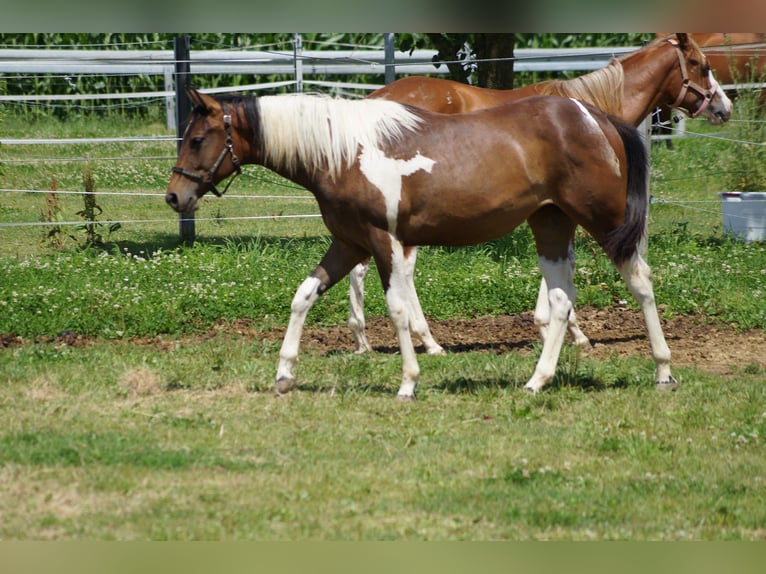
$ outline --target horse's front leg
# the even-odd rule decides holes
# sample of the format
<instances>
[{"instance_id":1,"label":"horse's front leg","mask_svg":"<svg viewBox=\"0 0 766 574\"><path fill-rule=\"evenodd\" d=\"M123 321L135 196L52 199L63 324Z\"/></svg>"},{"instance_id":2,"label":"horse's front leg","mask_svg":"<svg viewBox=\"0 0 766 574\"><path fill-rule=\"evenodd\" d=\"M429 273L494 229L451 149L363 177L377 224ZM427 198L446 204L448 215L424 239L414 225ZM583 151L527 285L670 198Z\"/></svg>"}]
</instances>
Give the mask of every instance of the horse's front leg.
<instances>
[{"instance_id":1,"label":"horse's front leg","mask_svg":"<svg viewBox=\"0 0 766 574\"><path fill-rule=\"evenodd\" d=\"M410 318L409 319L411 331L421 340L428 354L437 355L441 355L445 354L444 350L436 341L432 335L418 298L414 282L414 277L415 265L417 257L417 248L411 247L407 257L404 258L404 270L407 290L406 297L409 307Z\"/></svg>"},{"instance_id":2,"label":"horse's front leg","mask_svg":"<svg viewBox=\"0 0 766 574\"><path fill-rule=\"evenodd\" d=\"M539 256L540 269L547 286L547 295L549 310L549 319L547 331L547 335L544 340L540 356L533 375L524 387L531 392L536 393L553 379L560 353L566 334L569 315L572 309L572 294L574 287L572 272L572 267L567 259L553 261Z\"/></svg>"},{"instance_id":3,"label":"horse's front leg","mask_svg":"<svg viewBox=\"0 0 766 574\"><path fill-rule=\"evenodd\" d=\"M359 354L372 350L365 333L366 323L364 313L364 280L369 267L369 261L365 261L354 267L349 276L350 282L349 303L350 301L349 325L354 341L355 353ZM414 282L414 269L416 258L416 251L413 247L406 272L407 278L408 293L406 297L410 307L410 327L412 332L422 341L427 353L437 355L444 354L444 350L433 337L419 301Z\"/></svg>"},{"instance_id":4,"label":"horse's front leg","mask_svg":"<svg viewBox=\"0 0 766 574\"><path fill-rule=\"evenodd\" d=\"M412 311L410 288L407 272L414 264L416 252L413 248L405 249L397 239L390 236L390 250L382 249L375 257L385 294L388 311L395 330L400 349L402 361L402 382L396 397L401 400L413 400L415 396L415 388L419 379L419 367L411 335L410 326Z\"/></svg>"},{"instance_id":5,"label":"horse's front leg","mask_svg":"<svg viewBox=\"0 0 766 574\"><path fill-rule=\"evenodd\" d=\"M296 292L291 304L291 315L279 355L279 361L274 389L277 395L285 394L295 387L296 381L293 371L294 366L297 361L301 337L306 317L309 311L319 297L328 289L348 274L353 267L366 256L353 246L334 240L320 263L309 277L305 279Z\"/></svg>"},{"instance_id":6,"label":"horse's front leg","mask_svg":"<svg viewBox=\"0 0 766 574\"><path fill-rule=\"evenodd\" d=\"M547 337L550 320L550 309L547 283L542 277L534 314L534 321L540 333L543 344ZM575 311L573 307L569 314L568 321L568 330L572 338L574 344L582 349L589 350L592 346L587 336L583 333L578 324ZM575 262L573 245L570 243L568 257L574 276ZM576 295L576 291L573 291L572 298L573 306Z\"/></svg>"}]
</instances>

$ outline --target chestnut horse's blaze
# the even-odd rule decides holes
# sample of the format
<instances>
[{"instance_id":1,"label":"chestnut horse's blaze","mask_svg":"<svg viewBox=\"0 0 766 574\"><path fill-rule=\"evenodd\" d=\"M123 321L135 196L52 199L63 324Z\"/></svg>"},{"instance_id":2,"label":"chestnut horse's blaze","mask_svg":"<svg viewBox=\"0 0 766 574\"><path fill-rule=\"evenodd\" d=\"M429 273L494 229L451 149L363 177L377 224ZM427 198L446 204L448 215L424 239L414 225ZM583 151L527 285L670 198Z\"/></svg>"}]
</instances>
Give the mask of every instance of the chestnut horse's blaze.
<instances>
[{"instance_id":1,"label":"chestnut horse's blaze","mask_svg":"<svg viewBox=\"0 0 766 574\"><path fill-rule=\"evenodd\" d=\"M442 113L462 113L510 102L534 95L558 95L576 98L637 126L658 106L676 104L690 115L702 115L715 125L729 120L731 113L731 103L710 72L708 63L699 47L688 34L680 33L673 35L664 35L641 49L614 60L606 67L569 80L551 80L511 90L484 89L449 80L416 76L405 77L373 92L369 97L391 100ZM356 267L350 274L350 311L349 322L357 353L371 349L365 334L364 303L364 280L367 270L366 262ZM421 339L428 353L437 354L444 352L433 337L422 313L413 323L413 333ZM542 279L534 317L544 340L550 316L546 286ZM589 348L590 341L579 328L573 310L569 317L569 329L576 344ZM419 303L415 300L412 305L416 314L420 312ZM554 208L547 211L553 215Z\"/></svg>"},{"instance_id":2,"label":"chestnut horse's blaze","mask_svg":"<svg viewBox=\"0 0 766 574\"><path fill-rule=\"evenodd\" d=\"M318 96L212 97L190 90L195 105L166 194L166 202L178 212L194 212L199 198L243 164L261 164L313 192L332 238L329 249L311 276L300 285L292 302L290 319L281 350L274 391L287 393L295 384L294 368L306 315L318 297L371 254L376 262L401 351L403 371L398 397L413 398L420 372L409 328L418 318L412 278L418 245L472 245L498 238L527 220L535 237L541 271L547 283L551 320L536 369L525 386L534 393L552 380L565 334L574 291L569 242L575 226L580 225L602 246L637 299L645 316L658 383L663 389L676 387L670 371L670 355L658 318L649 270L638 249L645 227L647 200L647 157L638 130L616 118L565 97L536 97L467 114L438 114L383 100L351 101Z\"/></svg>"}]
</instances>

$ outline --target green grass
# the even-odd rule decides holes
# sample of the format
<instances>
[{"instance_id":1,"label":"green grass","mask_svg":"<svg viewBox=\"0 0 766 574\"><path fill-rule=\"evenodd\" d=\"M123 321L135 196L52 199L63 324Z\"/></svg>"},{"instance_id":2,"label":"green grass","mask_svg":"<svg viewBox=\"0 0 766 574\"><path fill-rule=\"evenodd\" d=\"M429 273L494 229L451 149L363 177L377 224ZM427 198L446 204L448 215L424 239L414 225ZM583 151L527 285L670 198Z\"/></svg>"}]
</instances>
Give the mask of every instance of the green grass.
<instances>
[{"instance_id":1,"label":"green grass","mask_svg":"<svg viewBox=\"0 0 766 574\"><path fill-rule=\"evenodd\" d=\"M714 540L762 538L765 465L761 452L766 425L763 376L740 372L735 386L699 372L684 371L685 392L664 397L642 382L587 388L560 384L547 393L531 397L520 389L535 357L464 354L422 358L424 381L418 403L401 405L392 399L400 365L395 354L305 356L300 369L307 374L302 392L278 401L269 392L274 362L274 346L244 339L225 339L161 351L153 347L99 344L85 349L28 346L0 355L7 379L0 394L0 409L5 428L1 439L0 535L5 539L251 539L418 540L555 539ZM629 379L634 368L648 369L646 362L616 361L592 367L595 375Z\"/></svg>"},{"instance_id":2,"label":"green grass","mask_svg":"<svg viewBox=\"0 0 766 574\"><path fill-rule=\"evenodd\" d=\"M283 400L271 396L279 343L265 338L229 335L200 336L213 326L245 318L260 331L286 324L293 292L321 257L329 242L319 220L204 221L202 216L254 214L305 213L316 207L307 200L258 201L205 199L199 217L197 243L187 248L179 243L176 220L161 198L172 161L91 162L98 191L145 191L157 197L98 196L103 244L86 247L82 230L63 227L58 247L38 228L0 227L0 334L19 336L25 343L0 350L0 539L174 540L548 540L756 540L764 537L766 403L763 366L743 365L730 378L678 367L683 389L669 397L654 392L649 357L591 360L565 347L553 386L534 397L521 390L535 364L536 349L501 355L478 352L419 357L422 373L417 404L394 402L402 362L394 352L355 356L346 348L325 356L303 351L299 368L301 391ZM651 205L649 255L664 316L693 313L743 329L766 329L763 244L746 245L723 235L716 192L732 188L733 144L713 139L687 139L652 152L652 195L665 201ZM533 308L540 280L531 236L525 226L502 240L470 249L422 248L415 278L426 314L435 319L526 312ZM584 234L577 239L579 305L606 306L630 298L616 272ZM81 190L83 165L46 161L39 164L2 164L6 188L46 187L55 177L60 189ZM57 136L162 133L160 125L91 124L84 122L33 127ZM0 222L39 221L45 195L2 194ZM309 315L309 324L344 324L347 316L347 281L326 293ZM234 194L298 194L275 176L251 168L235 185ZM367 316L386 315L382 292L372 270L368 279ZM60 346L54 338L65 329L95 339L85 347ZM77 219L81 197L59 196L62 220ZM31 126L5 117L6 137L22 137ZM151 218L165 220L152 225L126 224L109 233L108 221ZM93 157L129 152L91 148L77 151ZM693 122L703 132L717 134L735 127L712 128ZM38 153L70 155L72 150L50 149ZM160 146L139 153L173 154ZM3 148L2 158L22 151Z\"/></svg>"}]
</instances>

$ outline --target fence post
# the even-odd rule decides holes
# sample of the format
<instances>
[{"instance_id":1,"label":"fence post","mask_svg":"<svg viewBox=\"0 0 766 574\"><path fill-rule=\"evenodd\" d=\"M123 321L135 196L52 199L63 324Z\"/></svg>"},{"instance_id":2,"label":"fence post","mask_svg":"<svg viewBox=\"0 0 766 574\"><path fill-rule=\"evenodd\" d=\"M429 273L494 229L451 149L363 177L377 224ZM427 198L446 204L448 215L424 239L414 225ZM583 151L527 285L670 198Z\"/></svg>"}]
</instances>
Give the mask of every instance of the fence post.
<instances>
[{"instance_id":1,"label":"fence post","mask_svg":"<svg viewBox=\"0 0 766 574\"><path fill-rule=\"evenodd\" d=\"M177 126L175 113L174 96L168 95L165 99L165 103L166 123L168 131L173 132L177 130ZM174 80L173 76L174 70L172 66L163 66L164 86L165 92L174 92Z\"/></svg>"},{"instance_id":2,"label":"fence post","mask_svg":"<svg viewBox=\"0 0 766 574\"><path fill-rule=\"evenodd\" d=\"M181 139L187 124L191 106L186 90L190 75L190 44L188 34L174 38L175 74L176 108L176 123L178 140L177 145L177 152L180 151ZM179 214L179 230L181 238L185 243L192 243L195 238L195 222L193 214Z\"/></svg>"},{"instance_id":3,"label":"fence post","mask_svg":"<svg viewBox=\"0 0 766 574\"><path fill-rule=\"evenodd\" d=\"M295 79L296 83L295 90L296 93L303 93L303 81L302 38L301 34L295 33L294 36L294 59Z\"/></svg>"},{"instance_id":4,"label":"fence post","mask_svg":"<svg viewBox=\"0 0 766 574\"><path fill-rule=\"evenodd\" d=\"M389 84L395 81L395 58L394 37L394 33L384 33L384 47L385 69L385 83Z\"/></svg>"}]
</instances>

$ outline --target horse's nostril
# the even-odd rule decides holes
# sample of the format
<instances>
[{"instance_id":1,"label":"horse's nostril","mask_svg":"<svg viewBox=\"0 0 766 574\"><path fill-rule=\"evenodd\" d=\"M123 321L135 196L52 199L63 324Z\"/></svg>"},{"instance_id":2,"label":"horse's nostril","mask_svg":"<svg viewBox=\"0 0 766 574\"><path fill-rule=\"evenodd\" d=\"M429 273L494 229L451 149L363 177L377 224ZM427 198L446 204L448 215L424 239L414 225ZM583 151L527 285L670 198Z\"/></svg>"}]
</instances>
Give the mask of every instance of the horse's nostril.
<instances>
[{"instance_id":1,"label":"horse's nostril","mask_svg":"<svg viewBox=\"0 0 766 574\"><path fill-rule=\"evenodd\" d=\"M165 199L166 199L166 203L172 207L176 207L178 204L178 198L176 194L174 193L167 193Z\"/></svg>"}]
</instances>

